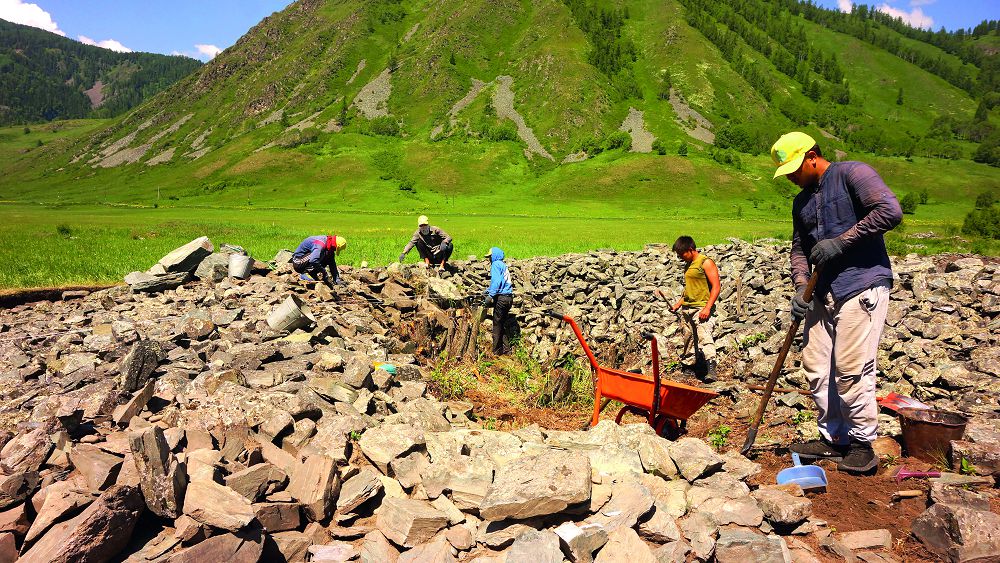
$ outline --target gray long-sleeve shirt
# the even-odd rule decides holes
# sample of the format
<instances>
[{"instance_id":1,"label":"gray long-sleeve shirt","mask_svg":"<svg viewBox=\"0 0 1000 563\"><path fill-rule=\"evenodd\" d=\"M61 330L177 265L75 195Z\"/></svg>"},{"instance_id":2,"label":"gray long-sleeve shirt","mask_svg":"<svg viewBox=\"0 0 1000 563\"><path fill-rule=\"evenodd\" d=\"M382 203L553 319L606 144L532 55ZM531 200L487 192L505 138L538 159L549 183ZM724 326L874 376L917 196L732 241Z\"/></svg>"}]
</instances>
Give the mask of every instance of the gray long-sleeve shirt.
<instances>
[{"instance_id":1,"label":"gray long-sleeve shirt","mask_svg":"<svg viewBox=\"0 0 1000 563\"><path fill-rule=\"evenodd\" d=\"M414 233L410 241L403 249L403 254L407 253L413 248L421 244L426 248L430 249L440 244L450 244L452 239L445 231L435 226L429 226L429 233L425 236L421 233L419 227Z\"/></svg>"},{"instance_id":2,"label":"gray long-sleeve shirt","mask_svg":"<svg viewBox=\"0 0 1000 563\"><path fill-rule=\"evenodd\" d=\"M901 222L902 214L897 198L871 166L860 162L831 163L819 181L819 186L814 190L802 190L796 197L793 204L793 235L790 259L793 283L796 287L807 283L810 273L809 255L814 245L821 240L837 238L845 244L844 255L826 266L817 285L817 294L823 296L830 291L838 302L880 282L891 283L892 274L883 235Z\"/></svg>"}]
</instances>

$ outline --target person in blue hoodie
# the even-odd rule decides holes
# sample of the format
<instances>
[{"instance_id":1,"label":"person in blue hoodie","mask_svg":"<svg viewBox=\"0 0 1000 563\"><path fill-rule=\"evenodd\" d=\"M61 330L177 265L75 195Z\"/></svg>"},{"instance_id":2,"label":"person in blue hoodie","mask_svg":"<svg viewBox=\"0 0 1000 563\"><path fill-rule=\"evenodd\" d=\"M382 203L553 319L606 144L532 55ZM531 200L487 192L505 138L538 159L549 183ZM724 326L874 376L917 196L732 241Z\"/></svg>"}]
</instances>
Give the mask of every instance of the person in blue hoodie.
<instances>
[{"instance_id":1,"label":"person in blue hoodie","mask_svg":"<svg viewBox=\"0 0 1000 563\"><path fill-rule=\"evenodd\" d=\"M504 252L496 247L492 247L489 253L491 281L487 291L486 306L493 306L492 322L493 352L498 355L505 352L503 344L504 327L509 317L513 301L513 290L510 272L508 267L504 261Z\"/></svg>"}]
</instances>

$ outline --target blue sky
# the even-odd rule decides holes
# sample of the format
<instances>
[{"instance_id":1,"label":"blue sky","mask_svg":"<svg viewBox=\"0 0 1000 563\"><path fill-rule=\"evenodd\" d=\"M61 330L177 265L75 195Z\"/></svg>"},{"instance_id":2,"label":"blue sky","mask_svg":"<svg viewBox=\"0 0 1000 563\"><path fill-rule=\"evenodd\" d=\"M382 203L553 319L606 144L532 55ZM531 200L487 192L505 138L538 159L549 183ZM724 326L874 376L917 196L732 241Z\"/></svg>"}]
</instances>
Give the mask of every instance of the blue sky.
<instances>
[{"instance_id":1,"label":"blue sky","mask_svg":"<svg viewBox=\"0 0 1000 563\"><path fill-rule=\"evenodd\" d=\"M173 0L169 2L158 0L0 0L0 18L45 29L79 41L121 51L143 51L166 54L183 54L206 61L222 50L234 44L239 37L266 16L287 6L291 0ZM880 0L876 2L864 2L919 27L955 29L973 27L984 19L1000 19L1000 0ZM820 6L850 10L850 0L816 0Z\"/></svg>"},{"instance_id":2,"label":"blue sky","mask_svg":"<svg viewBox=\"0 0 1000 563\"><path fill-rule=\"evenodd\" d=\"M859 1L855 3L873 6L882 11L901 18L914 27L930 28L936 31L942 27L951 31L961 28L973 28L984 19L1000 19L1000 1L992 0L879 0L877 1ZM816 0L816 5L850 11L851 0Z\"/></svg>"},{"instance_id":3,"label":"blue sky","mask_svg":"<svg viewBox=\"0 0 1000 563\"><path fill-rule=\"evenodd\" d=\"M128 50L170 54L182 54L206 61L222 50L232 45L253 26L265 17L286 7L292 0L174 0L167 2L156 0L0 0L0 18L41 28L80 41L120 51Z\"/></svg>"}]
</instances>

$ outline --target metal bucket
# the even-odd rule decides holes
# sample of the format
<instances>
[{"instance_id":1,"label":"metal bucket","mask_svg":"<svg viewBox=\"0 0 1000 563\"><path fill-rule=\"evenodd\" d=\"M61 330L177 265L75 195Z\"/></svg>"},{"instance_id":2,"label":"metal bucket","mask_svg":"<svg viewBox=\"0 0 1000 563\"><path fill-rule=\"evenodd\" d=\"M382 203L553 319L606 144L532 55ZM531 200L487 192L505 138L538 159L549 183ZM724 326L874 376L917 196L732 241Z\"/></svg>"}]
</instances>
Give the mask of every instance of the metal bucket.
<instances>
[{"instance_id":1,"label":"metal bucket","mask_svg":"<svg viewBox=\"0 0 1000 563\"><path fill-rule=\"evenodd\" d=\"M948 464L950 452L950 441L962 439L968 419L965 415L948 411L928 409L902 408L898 409L902 431L903 444L908 455L929 462L936 462Z\"/></svg>"},{"instance_id":2,"label":"metal bucket","mask_svg":"<svg viewBox=\"0 0 1000 563\"><path fill-rule=\"evenodd\" d=\"M291 295L274 309L267 318L267 323L272 330L281 331L293 331L298 328L310 325L316 322L311 313L310 309L300 298L295 295Z\"/></svg>"},{"instance_id":3,"label":"metal bucket","mask_svg":"<svg viewBox=\"0 0 1000 563\"><path fill-rule=\"evenodd\" d=\"M233 278L246 279L249 275L253 266L253 259L248 256L240 254L231 254L229 257L228 270L229 276Z\"/></svg>"}]
</instances>

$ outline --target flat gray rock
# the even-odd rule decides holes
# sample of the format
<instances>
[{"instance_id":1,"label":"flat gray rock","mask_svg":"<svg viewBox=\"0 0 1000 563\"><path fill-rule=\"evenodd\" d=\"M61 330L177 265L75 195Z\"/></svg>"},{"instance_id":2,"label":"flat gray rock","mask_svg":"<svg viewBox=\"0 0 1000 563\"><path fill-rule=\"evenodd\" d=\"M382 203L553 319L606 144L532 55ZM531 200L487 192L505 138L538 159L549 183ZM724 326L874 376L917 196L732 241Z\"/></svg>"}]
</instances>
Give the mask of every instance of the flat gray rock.
<instances>
[{"instance_id":1,"label":"flat gray rock","mask_svg":"<svg viewBox=\"0 0 1000 563\"><path fill-rule=\"evenodd\" d=\"M409 499L387 498L383 500L376 519L376 526L383 535L398 546L409 548L428 541L440 530L448 524L448 516L424 501Z\"/></svg>"},{"instance_id":2,"label":"flat gray rock","mask_svg":"<svg viewBox=\"0 0 1000 563\"><path fill-rule=\"evenodd\" d=\"M690 482L720 469L725 461L711 449L704 441L694 438L683 438L670 445L670 455L677 466L680 474Z\"/></svg>"},{"instance_id":3,"label":"flat gray rock","mask_svg":"<svg viewBox=\"0 0 1000 563\"><path fill-rule=\"evenodd\" d=\"M718 563L746 563L750 561L757 563L792 563L792 557L783 539L777 535L766 536L749 530L735 529L722 529L715 547L715 558Z\"/></svg>"},{"instance_id":4,"label":"flat gray rock","mask_svg":"<svg viewBox=\"0 0 1000 563\"><path fill-rule=\"evenodd\" d=\"M523 456L498 468L494 480L480 506L480 515L488 520L520 519L560 512L569 506L590 500L591 491L591 466L588 458L580 453L557 451L552 450L538 455Z\"/></svg>"},{"instance_id":5,"label":"flat gray rock","mask_svg":"<svg viewBox=\"0 0 1000 563\"><path fill-rule=\"evenodd\" d=\"M531 561L535 563L562 563L564 557L560 547L560 538L554 533L547 530L538 530L536 531L528 531L516 538L507 554L508 561Z\"/></svg>"}]
</instances>

